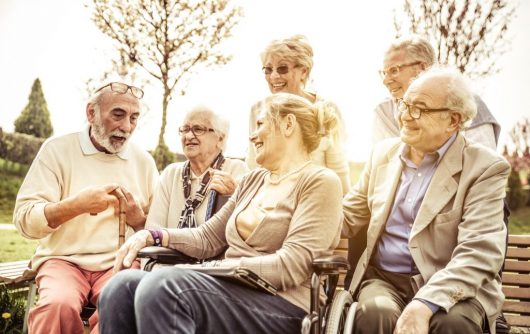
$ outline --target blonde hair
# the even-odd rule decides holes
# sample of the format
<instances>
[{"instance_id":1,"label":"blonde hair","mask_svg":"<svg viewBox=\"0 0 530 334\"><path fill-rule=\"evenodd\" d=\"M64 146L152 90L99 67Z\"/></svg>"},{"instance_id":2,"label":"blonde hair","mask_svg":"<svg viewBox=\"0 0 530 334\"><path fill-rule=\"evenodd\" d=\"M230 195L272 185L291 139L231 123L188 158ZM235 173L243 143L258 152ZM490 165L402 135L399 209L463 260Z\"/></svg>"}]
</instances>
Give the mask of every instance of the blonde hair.
<instances>
[{"instance_id":1,"label":"blonde hair","mask_svg":"<svg viewBox=\"0 0 530 334\"><path fill-rule=\"evenodd\" d=\"M277 93L264 99L263 105L266 109L268 118L273 121L274 126L278 128L280 119L290 114L294 115L301 130L303 144L309 154L319 146L322 137L335 137L339 129L339 120L333 105L327 102L318 102L314 104L308 100L297 95L286 93Z\"/></svg>"},{"instance_id":2,"label":"blonde hair","mask_svg":"<svg viewBox=\"0 0 530 334\"><path fill-rule=\"evenodd\" d=\"M275 40L271 41L261 54L261 59L263 66L269 56L274 56L282 58L292 62L296 65L307 69L307 75L304 80L304 84L306 83L310 75L313 65L313 50L306 37L302 35L295 35L288 38Z\"/></svg>"}]
</instances>

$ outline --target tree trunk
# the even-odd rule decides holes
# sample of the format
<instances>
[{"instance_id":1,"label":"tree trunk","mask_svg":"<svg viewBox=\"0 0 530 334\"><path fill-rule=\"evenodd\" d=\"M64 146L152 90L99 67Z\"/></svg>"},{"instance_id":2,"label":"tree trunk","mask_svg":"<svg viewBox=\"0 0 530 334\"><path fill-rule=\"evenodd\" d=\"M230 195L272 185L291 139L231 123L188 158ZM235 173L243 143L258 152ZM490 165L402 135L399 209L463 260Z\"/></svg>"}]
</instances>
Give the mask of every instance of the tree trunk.
<instances>
[{"instance_id":1,"label":"tree trunk","mask_svg":"<svg viewBox=\"0 0 530 334\"><path fill-rule=\"evenodd\" d=\"M171 92L167 86L164 87L164 92L162 104L162 120L160 132L159 137L158 146L165 143L164 137L165 133L165 129L167 124L167 108L169 103L170 97Z\"/></svg>"}]
</instances>

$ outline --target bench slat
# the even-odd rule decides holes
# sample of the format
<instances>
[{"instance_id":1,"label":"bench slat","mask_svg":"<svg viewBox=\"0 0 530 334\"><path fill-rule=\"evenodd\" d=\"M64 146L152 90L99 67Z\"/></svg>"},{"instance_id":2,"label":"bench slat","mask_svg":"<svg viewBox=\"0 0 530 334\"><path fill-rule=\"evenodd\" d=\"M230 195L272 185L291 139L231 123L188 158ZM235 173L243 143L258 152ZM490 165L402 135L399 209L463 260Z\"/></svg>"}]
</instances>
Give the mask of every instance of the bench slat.
<instances>
[{"instance_id":1,"label":"bench slat","mask_svg":"<svg viewBox=\"0 0 530 334\"><path fill-rule=\"evenodd\" d=\"M526 288L508 287L503 286L502 290L507 299L516 299L524 301L530 301L530 288Z\"/></svg>"},{"instance_id":2,"label":"bench slat","mask_svg":"<svg viewBox=\"0 0 530 334\"><path fill-rule=\"evenodd\" d=\"M530 273L530 262L526 261L522 261L506 260L504 266L503 273L510 272L526 273Z\"/></svg>"},{"instance_id":3,"label":"bench slat","mask_svg":"<svg viewBox=\"0 0 530 334\"><path fill-rule=\"evenodd\" d=\"M515 245L519 246L530 247L530 235L509 235L508 245Z\"/></svg>"},{"instance_id":4,"label":"bench slat","mask_svg":"<svg viewBox=\"0 0 530 334\"><path fill-rule=\"evenodd\" d=\"M508 247L507 253L506 254L506 258L513 259L525 260L529 260L530 258L530 248L520 248Z\"/></svg>"},{"instance_id":5,"label":"bench slat","mask_svg":"<svg viewBox=\"0 0 530 334\"><path fill-rule=\"evenodd\" d=\"M530 316L521 316L505 314L505 317L508 323L512 326L526 327L530 327Z\"/></svg>"},{"instance_id":6,"label":"bench slat","mask_svg":"<svg viewBox=\"0 0 530 334\"><path fill-rule=\"evenodd\" d=\"M502 278L502 283L505 285L515 285L523 287L527 287L530 286L530 275L524 274L520 274L510 273L504 272Z\"/></svg>"},{"instance_id":7,"label":"bench slat","mask_svg":"<svg viewBox=\"0 0 530 334\"><path fill-rule=\"evenodd\" d=\"M518 313L524 315L530 315L530 302L511 301L507 300L504 304L502 309L504 312L513 313Z\"/></svg>"}]
</instances>

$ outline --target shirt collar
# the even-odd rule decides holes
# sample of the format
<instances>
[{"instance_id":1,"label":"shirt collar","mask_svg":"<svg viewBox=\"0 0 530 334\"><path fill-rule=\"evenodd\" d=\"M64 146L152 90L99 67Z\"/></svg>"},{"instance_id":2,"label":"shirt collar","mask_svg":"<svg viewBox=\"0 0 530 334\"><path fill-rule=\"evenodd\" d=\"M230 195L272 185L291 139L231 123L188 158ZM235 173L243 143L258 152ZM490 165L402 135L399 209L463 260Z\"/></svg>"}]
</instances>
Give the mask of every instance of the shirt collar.
<instances>
[{"instance_id":1,"label":"shirt collar","mask_svg":"<svg viewBox=\"0 0 530 334\"><path fill-rule=\"evenodd\" d=\"M439 149L434 152L426 154L425 157L429 159L433 163L437 166L449 148L455 140L458 133L454 133ZM400 158L403 163L408 166L415 166L410 159L407 158L407 154L409 153L410 149L409 145L405 144L401 151Z\"/></svg>"},{"instance_id":2,"label":"shirt collar","mask_svg":"<svg viewBox=\"0 0 530 334\"><path fill-rule=\"evenodd\" d=\"M100 151L95 147L90 138L90 124L84 130L79 133L80 146L84 155L93 155L99 153L105 153ZM114 155L116 155L123 160L128 160L130 157L130 151L129 147L128 142L124 144L123 149L119 152Z\"/></svg>"}]
</instances>

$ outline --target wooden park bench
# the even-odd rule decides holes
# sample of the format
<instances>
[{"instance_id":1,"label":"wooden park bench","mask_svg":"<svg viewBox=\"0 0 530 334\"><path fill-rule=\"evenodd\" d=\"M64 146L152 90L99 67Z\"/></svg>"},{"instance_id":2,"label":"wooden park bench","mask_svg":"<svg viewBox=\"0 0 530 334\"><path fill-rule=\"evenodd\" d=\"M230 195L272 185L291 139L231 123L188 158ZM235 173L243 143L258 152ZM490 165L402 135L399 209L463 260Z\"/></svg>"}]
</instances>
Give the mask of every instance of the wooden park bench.
<instances>
[{"instance_id":1,"label":"wooden park bench","mask_svg":"<svg viewBox=\"0 0 530 334\"><path fill-rule=\"evenodd\" d=\"M530 332L530 235L509 235L508 248L505 265L503 272L503 291L506 297L503 307L504 314L509 324L513 327L522 327ZM4 263L0 263L0 283L6 284L10 290L16 293L27 293L27 306L23 331L27 333L27 317L29 309L34 305L36 298L36 289L34 277L31 273L27 271L29 260ZM342 238L334 254L347 257L348 247L348 241ZM341 272L338 284L339 288L344 288L344 280L345 272Z\"/></svg>"},{"instance_id":2,"label":"wooden park bench","mask_svg":"<svg viewBox=\"0 0 530 334\"><path fill-rule=\"evenodd\" d=\"M28 267L29 263L29 260L25 260L21 261L0 263L0 284L5 284L14 295L18 297L22 297L22 294L27 294L27 304L24 318L23 333L27 333L27 324L29 309L34 305L36 297L36 290L35 277L34 273L30 271Z\"/></svg>"},{"instance_id":3,"label":"wooden park bench","mask_svg":"<svg viewBox=\"0 0 530 334\"><path fill-rule=\"evenodd\" d=\"M506 297L503 307L503 311L506 319L511 326L528 328L530 333L530 239L530 235L510 235L509 238L505 264L502 277L503 291Z\"/></svg>"}]
</instances>

